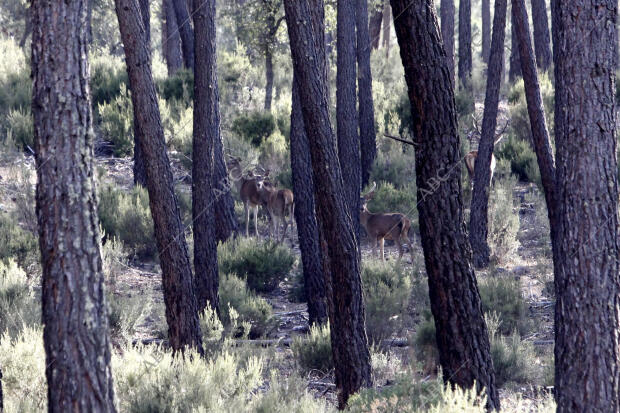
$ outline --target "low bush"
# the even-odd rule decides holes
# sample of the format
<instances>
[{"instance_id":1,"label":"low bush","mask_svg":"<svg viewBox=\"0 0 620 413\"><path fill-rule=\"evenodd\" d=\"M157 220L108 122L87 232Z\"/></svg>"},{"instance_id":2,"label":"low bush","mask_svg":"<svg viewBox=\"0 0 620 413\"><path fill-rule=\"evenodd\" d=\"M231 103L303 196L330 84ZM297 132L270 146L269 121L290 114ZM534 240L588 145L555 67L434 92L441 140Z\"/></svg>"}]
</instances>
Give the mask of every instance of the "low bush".
<instances>
[{"instance_id":1,"label":"low bush","mask_svg":"<svg viewBox=\"0 0 620 413\"><path fill-rule=\"evenodd\" d=\"M271 135L277 130L276 120L273 114L270 112L255 111L247 114L241 114L233 120L231 131L238 136L251 143L253 146L258 147Z\"/></svg>"},{"instance_id":2,"label":"low bush","mask_svg":"<svg viewBox=\"0 0 620 413\"><path fill-rule=\"evenodd\" d=\"M386 182L379 182L374 197L368 203L368 210L373 213L392 212L399 212L405 215L411 219L413 228L417 227L416 189L415 184L407 185L398 190L392 183Z\"/></svg>"},{"instance_id":3,"label":"low bush","mask_svg":"<svg viewBox=\"0 0 620 413\"><path fill-rule=\"evenodd\" d=\"M374 385L381 385L389 383L397 378L405 368L401 359L396 356L392 353L386 353L375 350L377 349L371 349L371 371Z\"/></svg>"},{"instance_id":4,"label":"low bush","mask_svg":"<svg viewBox=\"0 0 620 413\"><path fill-rule=\"evenodd\" d=\"M423 372L434 372L439 364L439 354L436 342L436 330L433 317L429 309L423 312L423 321L417 326L415 335L413 339L416 357L422 364Z\"/></svg>"},{"instance_id":5,"label":"low bush","mask_svg":"<svg viewBox=\"0 0 620 413\"><path fill-rule=\"evenodd\" d=\"M107 282L112 285L115 285L118 277L122 273L123 269L126 264L126 254L124 245L117 237L110 237L103 243L101 251L104 275Z\"/></svg>"},{"instance_id":6,"label":"low bush","mask_svg":"<svg viewBox=\"0 0 620 413\"><path fill-rule=\"evenodd\" d=\"M134 254L143 259L157 257L157 248L154 234L153 223L150 210L147 190L138 186L133 188L130 192L125 192L110 185L105 185L100 188L99 194L98 213L101 225L108 238L117 238Z\"/></svg>"},{"instance_id":7,"label":"low bush","mask_svg":"<svg viewBox=\"0 0 620 413\"><path fill-rule=\"evenodd\" d=\"M330 333L330 329L329 325L320 326L314 325L310 329L310 333L304 337L303 336L295 337L291 345L291 349L296 360L302 371L307 372L314 370L326 373L330 371L334 368L334 363L332 355Z\"/></svg>"},{"instance_id":8,"label":"low bush","mask_svg":"<svg viewBox=\"0 0 620 413\"><path fill-rule=\"evenodd\" d=\"M21 150L27 150L28 146L31 150L34 146L34 133L33 120L30 108L26 107L27 108L18 108L9 111L6 117L7 139L17 148Z\"/></svg>"},{"instance_id":9,"label":"low bush","mask_svg":"<svg viewBox=\"0 0 620 413\"><path fill-rule=\"evenodd\" d=\"M220 301L220 314L223 325L230 329L241 329L243 330L232 332L236 335L248 335L252 338L263 336L271 326L272 322L272 308L268 302L263 298L258 296L248 289L246 282L233 274L229 274L221 273L225 275L220 277L219 289ZM250 331L245 331L242 323L249 323L251 327Z\"/></svg>"},{"instance_id":10,"label":"low bush","mask_svg":"<svg viewBox=\"0 0 620 413\"><path fill-rule=\"evenodd\" d=\"M407 307L411 290L411 284L410 275L404 271L404 267L397 264L371 260L364 263L362 269L362 280L366 318L366 331L370 342L378 343L383 339L388 338L402 330L407 316Z\"/></svg>"},{"instance_id":11,"label":"low bush","mask_svg":"<svg viewBox=\"0 0 620 413\"><path fill-rule=\"evenodd\" d=\"M143 296L129 294L108 294L107 300L109 309L109 326L112 336L125 342L129 342L136 332L136 328L143 319L145 315L149 313L151 308L150 302L146 301Z\"/></svg>"},{"instance_id":12,"label":"low bush","mask_svg":"<svg viewBox=\"0 0 620 413\"><path fill-rule=\"evenodd\" d=\"M387 150L382 150L378 151L376 159L371 171L370 178L370 182L374 181L378 184L384 182L390 183L394 188L399 189L408 188L414 198L416 193L415 186L416 179L415 170L415 162L412 150L404 154L400 145L390 143L385 145Z\"/></svg>"},{"instance_id":13,"label":"low bush","mask_svg":"<svg viewBox=\"0 0 620 413\"><path fill-rule=\"evenodd\" d=\"M32 232L25 230L20 227L12 216L6 213L0 213L0 260L7 264L9 259L15 259L18 265L23 268L27 268L31 265L39 262L39 248L37 238Z\"/></svg>"},{"instance_id":14,"label":"low bush","mask_svg":"<svg viewBox=\"0 0 620 413\"><path fill-rule=\"evenodd\" d=\"M529 328L526 315L526 304L521 292L521 287L519 281L509 276L496 275L491 277L485 278L479 280L479 288L483 313L488 314L495 311L499 316L502 322L497 331L502 334L509 334L516 330L521 334L525 334Z\"/></svg>"},{"instance_id":15,"label":"low bush","mask_svg":"<svg viewBox=\"0 0 620 413\"><path fill-rule=\"evenodd\" d=\"M489 197L489 206L488 241L492 256L491 258L496 262L501 262L515 253L519 245L517 237L520 223L518 214L514 208L514 189L517 183L513 177L496 181Z\"/></svg>"},{"instance_id":16,"label":"low bush","mask_svg":"<svg viewBox=\"0 0 620 413\"><path fill-rule=\"evenodd\" d=\"M511 122L510 127L511 134L515 136L517 139L528 143L532 143L532 138L524 86L524 81L520 79L513 84L508 94L509 114ZM554 90L552 82L548 75L543 73L539 77L540 90L545 113L546 121L552 135L554 130L549 126L553 125L554 117Z\"/></svg>"},{"instance_id":17,"label":"low bush","mask_svg":"<svg viewBox=\"0 0 620 413\"><path fill-rule=\"evenodd\" d=\"M193 86L194 82L193 75L193 71L189 69L183 69L178 71L172 76L165 77L157 82L157 88L161 96L167 101L171 101L175 100L183 103L185 107L190 106L193 99Z\"/></svg>"},{"instance_id":18,"label":"low bush","mask_svg":"<svg viewBox=\"0 0 620 413\"><path fill-rule=\"evenodd\" d=\"M218 246L218 258L220 273L230 274L234 273L247 281L247 285L256 292L272 292L292 269L295 262L295 256L288 246L270 241L262 242L254 238L240 238L236 240L231 240Z\"/></svg>"},{"instance_id":19,"label":"low bush","mask_svg":"<svg viewBox=\"0 0 620 413\"><path fill-rule=\"evenodd\" d=\"M10 337L16 337L25 327L37 325L40 321L40 303L33 288L33 283L29 281L24 271L10 258L6 263L0 260L0 334L6 333Z\"/></svg>"},{"instance_id":20,"label":"low bush","mask_svg":"<svg viewBox=\"0 0 620 413\"><path fill-rule=\"evenodd\" d=\"M540 186L541 182L540 173L538 167L536 156L531 146L527 141L521 140L513 136L509 136L500 146L496 153L498 159L506 159L510 162L512 174L516 174L520 181L525 181L535 183Z\"/></svg>"},{"instance_id":21,"label":"low bush","mask_svg":"<svg viewBox=\"0 0 620 413\"><path fill-rule=\"evenodd\" d=\"M307 413L335 412L335 408L322 399L316 397L308 391L306 380L295 375L291 375L287 377L280 376L272 370L269 381L269 388L265 393L254 398L247 407L247 411L259 413L290 413L292 412Z\"/></svg>"},{"instance_id":22,"label":"low bush","mask_svg":"<svg viewBox=\"0 0 620 413\"><path fill-rule=\"evenodd\" d=\"M97 110L99 121L99 129L102 137L113 144L113 151L115 156L120 157L132 155L134 143L133 130L133 114L132 103L126 86L121 84L119 94L113 98L110 102L105 102L98 105Z\"/></svg>"},{"instance_id":23,"label":"low bush","mask_svg":"<svg viewBox=\"0 0 620 413\"><path fill-rule=\"evenodd\" d=\"M127 71L123 62L118 59L111 59L111 56L95 56L91 60L91 75L90 80L92 103L94 109L100 105L111 102L120 95L122 90L127 90L128 80Z\"/></svg>"}]
</instances>

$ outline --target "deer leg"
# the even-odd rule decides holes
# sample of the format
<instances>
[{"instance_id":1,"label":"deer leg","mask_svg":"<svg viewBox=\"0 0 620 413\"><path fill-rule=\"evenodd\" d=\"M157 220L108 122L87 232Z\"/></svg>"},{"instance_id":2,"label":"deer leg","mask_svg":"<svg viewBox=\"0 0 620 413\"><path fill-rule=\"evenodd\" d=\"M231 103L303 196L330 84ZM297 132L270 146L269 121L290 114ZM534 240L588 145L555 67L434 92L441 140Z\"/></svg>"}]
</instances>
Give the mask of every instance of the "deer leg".
<instances>
[{"instance_id":1,"label":"deer leg","mask_svg":"<svg viewBox=\"0 0 620 413\"><path fill-rule=\"evenodd\" d=\"M406 234L404 234L403 237L404 241L405 239L411 256L411 261L413 265L414 259L413 248L411 242Z\"/></svg>"},{"instance_id":2,"label":"deer leg","mask_svg":"<svg viewBox=\"0 0 620 413\"><path fill-rule=\"evenodd\" d=\"M384 238L380 238L380 248L381 260L384 261L385 261L384 252Z\"/></svg>"},{"instance_id":3,"label":"deer leg","mask_svg":"<svg viewBox=\"0 0 620 413\"><path fill-rule=\"evenodd\" d=\"M399 252L398 263L402 259L403 253L403 245L401 244L401 240L400 238L396 238L395 243L397 244Z\"/></svg>"},{"instance_id":4,"label":"deer leg","mask_svg":"<svg viewBox=\"0 0 620 413\"><path fill-rule=\"evenodd\" d=\"M244 202L244 206L246 219L246 237L249 237L249 230L250 212L248 202Z\"/></svg>"},{"instance_id":5,"label":"deer leg","mask_svg":"<svg viewBox=\"0 0 620 413\"><path fill-rule=\"evenodd\" d=\"M373 258L376 258L377 256L377 251L378 237L374 237L373 239L373 243L372 248Z\"/></svg>"},{"instance_id":6,"label":"deer leg","mask_svg":"<svg viewBox=\"0 0 620 413\"><path fill-rule=\"evenodd\" d=\"M258 205L254 207L254 214L255 230L255 234L257 238L259 237L258 230L258 224L257 220L258 212Z\"/></svg>"}]
</instances>

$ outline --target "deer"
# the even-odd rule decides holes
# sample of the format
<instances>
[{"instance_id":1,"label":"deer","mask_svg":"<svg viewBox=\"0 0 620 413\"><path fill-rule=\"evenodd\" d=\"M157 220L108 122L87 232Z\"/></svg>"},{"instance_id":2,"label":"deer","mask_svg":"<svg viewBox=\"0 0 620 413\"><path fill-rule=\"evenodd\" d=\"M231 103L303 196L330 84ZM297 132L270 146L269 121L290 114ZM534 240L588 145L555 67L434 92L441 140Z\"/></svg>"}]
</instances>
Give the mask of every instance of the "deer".
<instances>
[{"instance_id":1,"label":"deer","mask_svg":"<svg viewBox=\"0 0 620 413\"><path fill-rule=\"evenodd\" d=\"M364 195L360 198L360 222L365 229L368 235L373 241L373 256L376 256L376 251L377 243L380 244L381 261L385 261L384 252L384 240L386 239L394 241L398 247L399 253L399 263L403 255L403 241L406 241L411 254L412 262L414 261L413 250L408 234L411 224L410 220L404 214L398 213L371 213L367 208L367 202L374 197L376 188L376 182L373 182L372 188Z\"/></svg>"},{"instance_id":2,"label":"deer","mask_svg":"<svg viewBox=\"0 0 620 413\"><path fill-rule=\"evenodd\" d=\"M472 150L465 155L464 159L470 181L473 182L475 162L478 155L478 150ZM473 130L469 132L467 138L472 146L473 146L474 137L476 136L479 143L481 132L475 116L473 116ZM495 133L495 139L493 143L493 148L503 137L506 129L509 123L508 119L500 131ZM493 153L491 153L490 176L490 182L492 182L495 166L496 168L496 159Z\"/></svg>"},{"instance_id":3,"label":"deer","mask_svg":"<svg viewBox=\"0 0 620 413\"><path fill-rule=\"evenodd\" d=\"M255 236L258 237L258 208L262 203L258 185L259 180L263 179L261 175L256 176L252 171L247 172L247 177L244 173L244 171L241 165L241 159L233 156L229 156L227 162L227 167L240 194L240 197L244 205L246 221L246 237L249 237L249 232L250 210L253 211L255 226Z\"/></svg>"},{"instance_id":4,"label":"deer","mask_svg":"<svg viewBox=\"0 0 620 413\"><path fill-rule=\"evenodd\" d=\"M279 243L284 240L289 225L293 226L294 202L293 192L288 189L278 189L266 178L261 178L257 183L259 196L262 204L267 210L271 221L270 236L277 240L280 224L280 219L284 224L284 228L281 239L277 242ZM287 213L289 217L289 221L286 220ZM268 177L268 169L266 175Z\"/></svg>"}]
</instances>

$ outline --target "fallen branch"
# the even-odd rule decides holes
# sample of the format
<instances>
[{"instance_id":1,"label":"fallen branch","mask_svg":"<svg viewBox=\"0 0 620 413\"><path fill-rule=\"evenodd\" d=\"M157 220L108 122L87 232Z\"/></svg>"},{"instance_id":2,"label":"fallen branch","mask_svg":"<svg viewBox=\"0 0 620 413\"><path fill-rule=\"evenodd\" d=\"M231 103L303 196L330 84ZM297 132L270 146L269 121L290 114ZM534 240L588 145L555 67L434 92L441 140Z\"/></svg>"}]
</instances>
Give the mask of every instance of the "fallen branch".
<instances>
[{"instance_id":1,"label":"fallen branch","mask_svg":"<svg viewBox=\"0 0 620 413\"><path fill-rule=\"evenodd\" d=\"M414 146L418 145L415 142L411 141L395 136L384 133L384 136L391 139L407 144Z\"/></svg>"}]
</instances>

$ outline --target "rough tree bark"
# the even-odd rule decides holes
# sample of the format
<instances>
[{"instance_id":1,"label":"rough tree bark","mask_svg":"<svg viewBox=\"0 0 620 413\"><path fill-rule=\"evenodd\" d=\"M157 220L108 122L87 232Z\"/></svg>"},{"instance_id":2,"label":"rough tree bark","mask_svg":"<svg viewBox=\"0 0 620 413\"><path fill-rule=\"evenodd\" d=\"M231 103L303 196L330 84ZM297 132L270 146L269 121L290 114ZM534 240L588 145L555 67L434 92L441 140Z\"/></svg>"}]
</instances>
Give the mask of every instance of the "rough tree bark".
<instances>
[{"instance_id":1,"label":"rough tree bark","mask_svg":"<svg viewBox=\"0 0 620 413\"><path fill-rule=\"evenodd\" d=\"M377 154L376 143L376 138L374 118L374 108L372 92L372 76L370 64L370 40L368 28L368 4L367 0L357 0L356 11L357 45L358 85L359 113L359 124L361 159L361 187L363 187L368 183L372 167Z\"/></svg>"},{"instance_id":2,"label":"rough tree bark","mask_svg":"<svg viewBox=\"0 0 620 413\"><path fill-rule=\"evenodd\" d=\"M488 227L488 202L491 176L490 167L494 144L498 110L499 96L503 71L504 57L504 48L507 0L496 0L493 27L493 35L487 73L487 85L484 106L482 131L478 149L478 153L474 168L473 187L469 228L469 238L473 254L473 262L476 267L485 267L489 264L490 251L487 243ZM517 48L512 49L518 53Z\"/></svg>"},{"instance_id":3,"label":"rough tree bark","mask_svg":"<svg viewBox=\"0 0 620 413\"><path fill-rule=\"evenodd\" d=\"M344 184L344 199L353 222L355 235L359 237L359 208L361 184L360 142L358 132L358 115L356 101L357 94L356 75L356 3L350 0L337 0L337 51L336 100L338 156Z\"/></svg>"},{"instance_id":4,"label":"rough tree bark","mask_svg":"<svg viewBox=\"0 0 620 413\"><path fill-rule=\"evenodd\" d=\"M314 187L309 143L305 130L297 83L293 74L290 144L292 180L295 197L295 217L297 228L303 269L304 287L308 305L309 324L323 324L327 322L327 308L324 276L323 272L319 239L318 226L315 212Z\"/></svg>"},{"instance_id":5,"label":"rough tree bark","mask_svg":"<svg viewBox=\"0 0 620 413\"><path fill-rule=\"evenodd\" d=\"M234 201L231 191L233 184L229 181L229 177L225 161L224 162L223 145L220 134L219 138L215 140L214 153L214 163L213 188L215 199L215 209L216 241L223 242L238 233L238 223L234 211Z\"/></svg>"},{"instance_id":6,"label":"rough tree bark","mask_svg":"<svg viewBox=\"0 0 620 413\"><path fill-rule=\"evenodd\" d=\"M481 54L483 62L488 64L491 40L491 14L490 12L491 8L490 4L490 0L481 0L482 29L482 45Z\"/></svg>"},{"instance_id":7,"label":"rough tree bark","mask_svg":"<svg viewBox=\"0 0 620 413\"><path fill-rule=\"evenodd\" d=\"M554 54L556 89L555 133L556 153L556 182L558 209L558 259L555 263L555 395L558 412L619 412L618 324L620 296L618 225L617 205L618 201L616 147L616 132L615 71L617 67L617 1L586 1L571 0L560 3L555 0L557 47Z\"/></svg>"},{"instance_id":8,"label":"rough tree bark","mask_svg":"<svg viewBox=\"0 0 620 413\"><path fill-rule=\"evenodd\" d=\"M385 4L384 9L382 14L383 18L383 24L382 22L383 30L383 46L385 49L385 56L386 60L389 56L390 48L390 30L392 14L390 5L389 0L385 0Z\"/></svg>"},{"instance_id":9,"label":"rough tree bark","mask_svg":"<svg viewBox=\"0 0 620 413\"><path fill-rule=\"evenodd\" d=\"M544 71L549 69L552 61L551 44L547 10L545 0L531 0L532 15L534 39L536 62L539 68Z\"/></svg>"},{"instance_id":10,"label":"rough tree bark","mask_svg":"<svg viewBox=\"0 0 620 413\"><path fill-rule=\"evenodd\" d=\"M394 14L400 17L394 21L411 104L415 142L416 176L420 232L428 279L431 307L436 327L436 336L444 380L466 388L477 385L479 391L486 389L489 407L499 409L499 402L490 350L489 338L482 312L476 279L471 263L471 252L464 225L460 175L460 151L454 95L446 54L442 46L433 0L391 0Z\"/></svg>"},{"instance_id":11,"label":"rough tree bark","mask_svg":"<svg viewBox=\"0 0 620 413\"><path fill-rule=\"evenodd\" d=\"M371 45L372 49L378 49L380 41L381 28L382 24L383 16L383 9L380 3L374 7L370 15L369 22L369 32Z\"/></svg>"},{"instance_id":12,"label":"rough tree bark","mask_svg":"<svg viewBox=\"0 0 620 413\"><path fill-rule=\"evenodd\" d=\"M173 178L167 154L151 69L149 53L145 40L145 35L136 0L115 0L116 11L125 52L133 109L137 114L136 118L144 133L139 142L147 167L147 188L162 272L163 288L170 347L176 351L183 351L186 346L194 347L202 354L201 336L196 303L192 282L192 274L188 251L177 201L173 187Z\"/></svg>"},{"instance_id":13,"label":"rough tree bark","mask_svg":"<svg viewBox=\"0 0 620 413\"><path fill-rule=\"evenodd\" d=\"M175 14L179 34L180 34L184 65L187 69L193 69L194 65L194 36L191 24L191 18L189 14L187 0L171 0Z\"/></svg>"},{"instance_id":14,"label":"rough tree bark","mask_svg":"<svg viewBox=\"0 0 620 413\"><path fill-rule=\"evenodd\" d=\"M172 0L163 0L162 5L162 12L164 19L162 30L162 49L164 58L166 63L168 76L172 76L183 67L183 62L181 44L181 39L180 37Z\"/></svg>"},{"instance_id":15,"label":"rough tree bark","mask_svg":"<svg viewBox=\"0 0 620 413\"><path fill-rule=\"evenodd\" d=\"M47 378L48 412L77 412L82 411L115 412L112 373L110 365L111 353L100 244L99 223L97 217L93 162L93 138L88 59L87 4L81 0L70 2L50 2L34 0L31 7L33 25L32 56L33 93L32 106L37 174L36 205L42 268L42 316Z\"/></svg>"},{"instance_id":16,"label":"rough tree bark","mask_svg":"<svg viewBox=\"0 0 620 413\"><path fill-rule=\"evenodd\" d=\"M440 0L440 11L441 35L443 40L443 44L447 59L448 65L450 72L450 79L453 85L454 84L455 72L455 56L454 33L454 25L455 11L454 0Z\"/></svg>"},{"instance_id":17,"label":"rough tree bark","mask_svg":"<svg viewBox=\"0 0 620 413\"><path fill-rule=\"evenodd\" d=\"M139 137L142 133L140 126L136 119L135 112L134 113L134 139L133 168L134 184L146 187L146 167L139 143ZM146 37L147 48L150 50L150 15L149 0L138 0L142 22L144 26L144 30Z\"/></svg>"},{"instance_id":18,"label":"rough tree bark","mask_svg":"<svg viewBox=\"0 0 620 413\"><path fill-rule=\"evenodd\" d=\"M271 109L273 94L274 72L273 67L273 54L272 49L269 44L265 49L265 73L266 79L265 94L264 111L271 111Z\"/></svg>"},{"instance_id":19,"label":"rough tree bark","mask_svg":"<svg viewBox=\"0 0 620 413\"><path fill-rule=\"evenodd\" d=\"M335 366L336 386L339 391L338 398L339 408L344 408L349 397L363 386L371 386L370 358L364 324L365 319L361 285L359 254L353 224L343 196L344 190L343 180L336 151L335 137L330 123L327 90L326 68L322 65L324 53L324 12L322 0L284 0L285 9L295 75L299 91L304 123L310 147L317 215L321 236L321 249L327 292L332 348Z\"/></svg>"},{"instance_id":20,"label":"rough tree bark","mask_svg":"<svg viewBox=\"0 0 620 413\"><path fill-rule=\"evenodd\" d=\"M2 372L0 368L0 413L4 412L3 396L2 387Z\"/></svg>"},{"instance_id":21,"label":"rough tree bark","mask_svg":"<svg viewBox=\"0 0 620 413\"><path fill-rule=\"evenodd\" d=\"M192 210L194 241L194 264L195 274L194 283L198 311L202 312L208 305L219 312L218 286L219 282L214 207L213 179L215 142L220 139L220 126L219 99L216 66L215 0L193 0L193 11L195 42L194 95L192 170Z\"/></svg>"},{"instance_id":22,"label":"rough tree bark","mask_svg":"<svg viewBox=\"0 0 620 413\"><path fill-rule=\"evenodd\" d=\"M509 62L509 72L508 74L510 84L514 82L521 76L521 66L519 53L518 49L514 22L511 25L511 48ZM497 4L495 7L497 8ZM493 51L490 52L493 53Z\"/></svg>"},{"instance_id":23,"label":"rough tree bark","mask_svg":"<svg viewBox=\"0 0 620 413\"><path fill-rule=\"evenodd\" d=\"M472 68L471 33L471 0L460 0L459 5L459 47L458 51L459 55L458 66L458 74L460 82L465 89L469 89L470 80L472 72Z\"/></svg>"}]
</instances>

